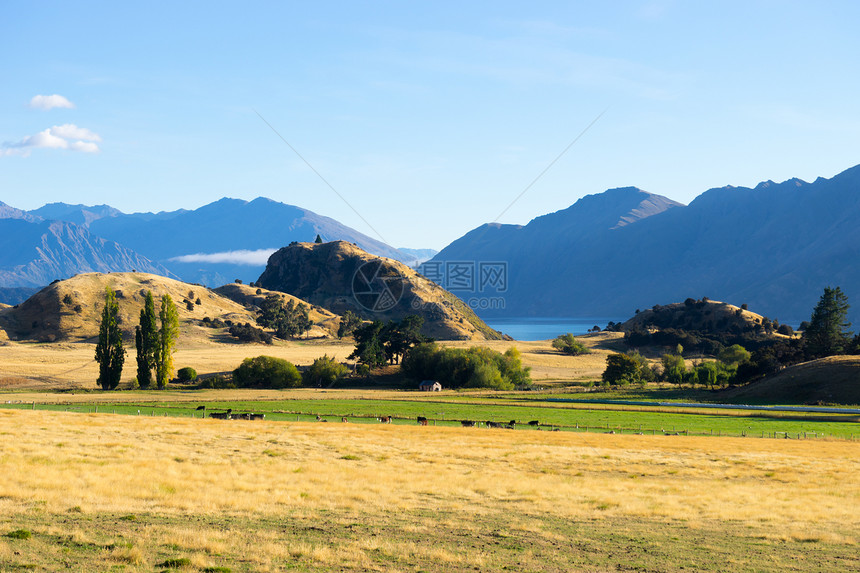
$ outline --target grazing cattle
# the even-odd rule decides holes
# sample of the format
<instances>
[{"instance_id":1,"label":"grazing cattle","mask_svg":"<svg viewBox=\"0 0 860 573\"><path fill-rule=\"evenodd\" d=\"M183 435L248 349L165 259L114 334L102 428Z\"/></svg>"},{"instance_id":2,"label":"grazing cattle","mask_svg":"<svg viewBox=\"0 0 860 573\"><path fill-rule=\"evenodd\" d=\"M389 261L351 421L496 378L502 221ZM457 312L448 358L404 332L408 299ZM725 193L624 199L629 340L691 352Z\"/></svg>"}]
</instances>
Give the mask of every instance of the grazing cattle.
<instances>
[{"instance_id":1,"label":"grazing cattle","mask_svg":"<svg viewBox=\"0 0 860 573\"><path fill-rule=\"evenodd\" d=\"M508 425L513 426L515 426L517 422L515 421L517 420L511 420Z\"/></svg>"},{"instance_id":2,"label":"grazing cattle","mask_svg":"<svg viewBox=\"0 0 860 573\"><path fill-rule=\"evenodd\" d=\"M320 415L317 415L316 417L316 421L320 422L321 420L322 422L322 419Z\"/></svg>"},{"instance_id":3,"label":"grazing cattle","mask_svg":"<svg viewBox=\"0 0 860 573\"><path fill-rule=\"evenodd\" d=\"M227 420L233 419L231 417L231 411L226 411L228 412L210 412L209 417L211 418Z\"/></svg>"},{"instance_id":4,"label":"grazing cattle","mask_svg":"<svg viewBox=\"0 0 860 573\"><path fill-rule=\"evenodd\" d=\"M392 417L390 416L383 416L379 418L379 421L382 423L388 423L388 424L392 423Z\"/></svg>"},{"instance_id":5,"label":"grazing cattle","mask_svg":"<svg viewBox=\"0 0 860 573\"><path fill-rule=\"evenodd\" d=\"M486 421L485 423L488 428L499 428L503 425L502 424L491 421Z\"/></svg>"},{"instance_id":6,"label":"grazing cattle","mask_svg":"<svg viewBox=\"0 0 860 573\"><path fill-rule=\"evenodd\" d=\"M342 417L342 423L344 423L348 422L347 417Z\"/></svg>"},{"instance_id":7,"label":"grazing cattle","mask_svg":"<svg viewBox=\"0 0 860 573\"><path fill-rule=\"evenodd\" d=\"M427 418L422 416L418 416L417 419L418 424L422 426L427 426L428 422Z\"/></svg>"},{"instance_id":8,"label":"grazing cattle","mask_svg":"<svg viewBox=\"0 0 860 573\"><path fill-rule=\"evenodd\" d=\"M515 429L515 425L513 424L508 424L503 427L506 429L513 430Z\"/></svg>"},{"instance_id":9,"label":"grazing cattle","mask_svg":"<svg viewBox=\"0 0 860 573\"><path fill-rule=\"evenodd\" d=\"M539 426L540 424L538 420L533 420L528 422L528 425L533 426Z\"/></svg>"},{"instance_id":10,"label":"grazing cattle","mask_svg":"<svg viewBox=\"0 0 860 573\"><path fill-rule=\"evenodd\" d=\"M476 423L475 421L467 420L461 420L461 425L464 427L475 427Z\"/></svg>"},{"instance_id":11,"label":"grazing cattle","mask_svg":"<svg viewBox=\"0 0 860 573\"><path fill-rule=\"evenodd\" d=\"M259 413L253 413L249 414L249 419L252 420L262 420L265 418L265 414Z\"/></svg>"}]
</instances>

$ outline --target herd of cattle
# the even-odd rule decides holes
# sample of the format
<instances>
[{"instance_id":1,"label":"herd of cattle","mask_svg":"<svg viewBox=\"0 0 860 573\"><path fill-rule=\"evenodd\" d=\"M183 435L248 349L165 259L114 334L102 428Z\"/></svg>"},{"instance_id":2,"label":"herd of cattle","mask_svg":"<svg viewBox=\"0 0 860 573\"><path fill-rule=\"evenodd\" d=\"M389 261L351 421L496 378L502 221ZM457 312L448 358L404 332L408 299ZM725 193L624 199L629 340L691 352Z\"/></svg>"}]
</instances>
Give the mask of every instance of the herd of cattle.
<instances>
[{"instance_id":1,"label":"herd of cattle","mask_svg":"<svg viewBox=\"0 0 860 573\"><path fill-rule=\"evenodd\" d=\"M208 417L213 419L234 420L260 420L265 419L265 414L257 413L233 413L232 409L228 409L222 412L209 412ZM483 425L488 428L496 428L515 429L518 423L515 419L507 422L460 420L461 427L474 427ZM392 423L393 416L381 416L375 419L382 423ZM417 420L418 425L424 426L428 426L428 418L418 415ZM541 425L538 420L533 420L521 425L526 425L540 429ZM203 416L206 417L205 406L200 406L195 410L203 412ZM321 422L326 422L328 421L317 414L316 421ZM345 423L349 421L347 417L342 417L341 421Z\"/></svg>"}]
</instances>

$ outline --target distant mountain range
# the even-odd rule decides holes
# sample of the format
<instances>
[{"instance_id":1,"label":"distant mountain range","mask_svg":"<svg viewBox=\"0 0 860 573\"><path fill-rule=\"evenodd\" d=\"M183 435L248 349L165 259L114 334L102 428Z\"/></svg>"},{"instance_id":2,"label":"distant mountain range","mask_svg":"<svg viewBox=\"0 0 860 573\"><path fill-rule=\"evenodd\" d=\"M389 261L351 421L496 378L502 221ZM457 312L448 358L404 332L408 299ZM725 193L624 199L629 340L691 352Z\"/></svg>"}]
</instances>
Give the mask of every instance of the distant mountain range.
<instances>
[{"instance_id":1,"label":"distant mountain range","mask_svg":"<svg viewBox=\"0 0 860 573\"><path fill-rule=\"evenodd\" d=\"M732 186L708 190L687 206L635 188L622 188L584 197L567 209L537 218L524 226L489 224L476 228L448 246L422 268L423 272L466 300L473 299L481 316L631 317L635 310L705 296L737 304L746 303L767 315L787 323L808 319L825 286L841 286L855 304L851 315L856 323L860 316L860 165L829 179L820 178L811 184L795 178L778 184L768 180L752 189ZM494 282L480 275L481 267L495 265L505 269L505 283ZM498 299L494 304L477 304L488 297ZM472 283L462 278L473 272Z\"/></svg>"},{"instance_id":2,"label":"distant mountain range","mask_svg":"<svg viewBox=\"0 0 860 573\"><path fill-rule=\"evenodd\" d=\"M0 287L37 287L84 272L110 272L138 270L182 279L186 282L217 286L240 279L246 282L255 281L265 268L269 255L279 248L298 241L311 241L319 234L324 241L343 240L356 244L371 253L400 260L413 265L432 256L437 251L421 250L397 250L336 221L301 208L263 198L247 201L225 198L195 210L126 214L108 205L93 206L53 203L28 212L0 203Z\"/></svg>"},{"instance_id":3,"label":"distant mountain range","mask_svg":"<svg viewBox=\"0 0 860 573\"><path fill-rule=\"evenodd\" d=\"M167 276L171 275L168 269L115 242L95 236L83 227L63 221L41 221L24 218L0 219L0 287L38 287L46 285L54 280L69 277L82 272L94 271L103 273L134 270Z\"/></svg>"}]
</instances>

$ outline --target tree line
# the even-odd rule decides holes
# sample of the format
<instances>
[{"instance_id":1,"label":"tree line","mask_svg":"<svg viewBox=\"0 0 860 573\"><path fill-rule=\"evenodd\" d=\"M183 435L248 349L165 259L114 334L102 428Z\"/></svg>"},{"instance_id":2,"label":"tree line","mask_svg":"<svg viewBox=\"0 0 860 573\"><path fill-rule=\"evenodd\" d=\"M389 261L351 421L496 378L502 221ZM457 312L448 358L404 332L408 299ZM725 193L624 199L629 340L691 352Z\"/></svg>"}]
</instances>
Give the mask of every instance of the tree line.
<instances>
[{"instance_id":1,"label":"tree line","mask_svg":"<svg viewBox=\"0 0 860 573\"><path fill-rule=\"evenodd\" d=\"M161 296L161 308L156 316L155 304L151 291L147 291L143 308L140 313L139 323L135 328L135 341L137 365L137 382L143 389L151 386L154 382L159 389L165 388L174 373L173 356L179 332L178 311L169 294ZM106 286L105 303L100 322L98 339L95 351L95 359L99 366L99 374L97 383L103 390L112 390L118 387L121 378L126 352L119 323L119 307L114 291Z\"/></svg>"},{"instance_id":2,"label":"tree line","mask_svg":"<svg viewBox=\"0 0 860 573\"><path fill-rule=\"evenodd\" d=\"M649 333L625 333L625 341L631 346L641 346L649 343L667 345L676 343L676 352L664 354L659 367L653 367L636 351L607 356L607 366L602 377L603 384L643 383L653 380L661 380L677 384L716 386L745 384L775 373L787 366L810 360L844 354L860 354L860 335L855 336L847 319L847 314L850 307L847 297L840 287L827 286L812 312L810 320L802 322L800 330L802 334L798 339L787 325L776 326L775 321L770 321L761 328L770 333L776 331L789 337L750 341L753 347L751 352L739 343L725 347L716 340L703 341L693 333L670 329ZM679 341L695 341L697 348L718 358L714 361L702 361L688 369L682 356L684 347Z\"/></svg>"}]
</instances>

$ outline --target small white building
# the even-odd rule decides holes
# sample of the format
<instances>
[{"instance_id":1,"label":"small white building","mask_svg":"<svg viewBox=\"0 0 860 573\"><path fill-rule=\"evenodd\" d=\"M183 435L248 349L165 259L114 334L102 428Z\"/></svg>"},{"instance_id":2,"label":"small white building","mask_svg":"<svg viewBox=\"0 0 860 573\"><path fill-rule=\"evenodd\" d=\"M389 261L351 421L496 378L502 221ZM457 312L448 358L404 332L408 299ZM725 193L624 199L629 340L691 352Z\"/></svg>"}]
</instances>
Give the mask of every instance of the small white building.
<instances>
[{"instance_id":1,"label":"small white building","mask_svg":"<svg viewBox=\"0 0 860 573\"><path fill-rule=\"evenodd\" d=\"M440 382L431 380L426 380L421 382L419 386L419 391L437 392L442 390L442 386Z\"/></svg>"}]
</instances>

